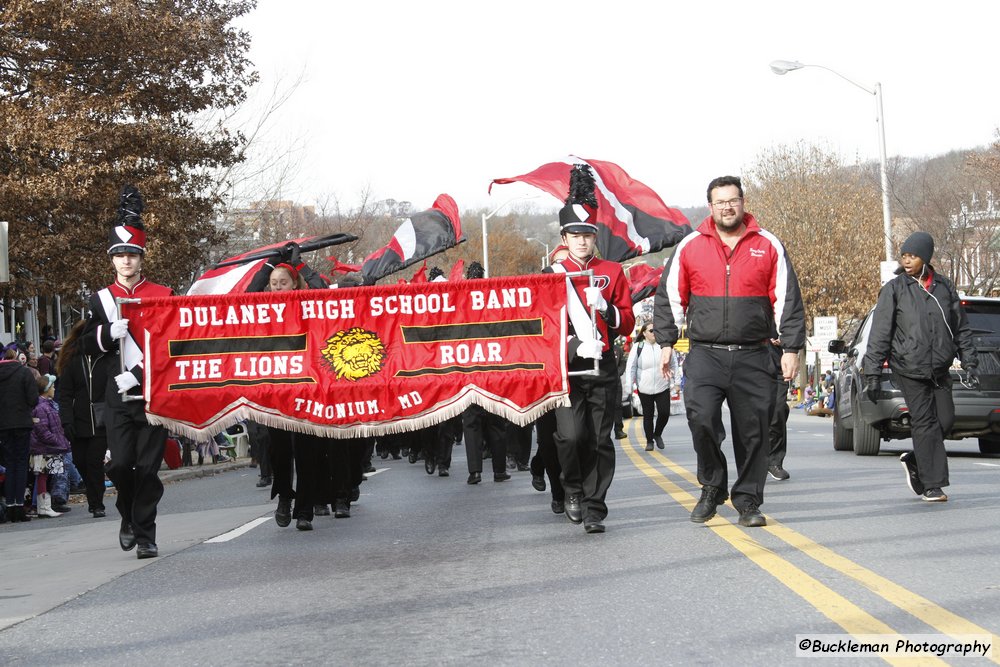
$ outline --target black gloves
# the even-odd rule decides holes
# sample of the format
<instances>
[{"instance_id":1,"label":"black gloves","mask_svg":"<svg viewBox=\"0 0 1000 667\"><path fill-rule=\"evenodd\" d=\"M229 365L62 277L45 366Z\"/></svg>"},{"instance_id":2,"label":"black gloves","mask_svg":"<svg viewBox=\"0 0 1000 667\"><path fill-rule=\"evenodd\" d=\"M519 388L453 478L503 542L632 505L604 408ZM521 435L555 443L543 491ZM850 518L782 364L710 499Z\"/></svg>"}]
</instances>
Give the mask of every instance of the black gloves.
<instances>
[{"instance_id":1,"label":"black gloves","mask_svg":"<svg viewBox=\"0 0 1000 667\"><path fill-rule=\"evenodd\" d=\"M881 392L881 380L880 376L868 376L866 379L865 394L868 399L874 403L877 402Z\"/></svg>"},{"instance_id":2,"label":"black gloves","mask_svg":"<svg viewBox=\"0 0 1000 667\"><path fill-rule=\"evenodd\" d=\"M289 242L281 249L281 253L278 258L278 263L284 263L296 268L301 263L300 252L300 247L295 242Z\"/></svg>"},{"instance_id":3,"label":"black gloves","mask_svg":"<svg viewBox=\"0 0 1000 667\"><path fill-rule=\"evenodd\" d=\"M977 390L980 388L980 380L979 380L977 367L973 366L966 369L967 378L965 383L972 389Z\"/></svg>"}]
</instances>

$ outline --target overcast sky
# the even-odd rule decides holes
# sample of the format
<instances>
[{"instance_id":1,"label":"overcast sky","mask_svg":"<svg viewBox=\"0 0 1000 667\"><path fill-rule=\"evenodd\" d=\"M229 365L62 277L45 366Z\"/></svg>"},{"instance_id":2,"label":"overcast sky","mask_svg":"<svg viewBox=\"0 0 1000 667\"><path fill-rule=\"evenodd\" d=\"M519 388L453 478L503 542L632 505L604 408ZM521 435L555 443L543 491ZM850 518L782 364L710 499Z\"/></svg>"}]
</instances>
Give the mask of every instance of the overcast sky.
<instances>
[{"instance_id":1,"label":"overcast sky","mask_svg":"<svg viewBox=\"0 0 1000 667\"><path fill-rule=\"evenodd\" d=\"M570 154L614 162L651 187L671 206L703 205L705 185L715 176L742 172L763 150L803 140L824 145L853 161L878 158L875 98L823 69L809 68L776 77L767 65L776 58L826 66L870 89L882 82L887 154L917 157L990 144L1000 123L1000 88L996 72L996 34L1000 3L962 0L900 3L846 0L841 2L702 2L507 0L502 2L259 0L257 9L239 22L254 37L250 57L260 72L263 91L305 76L268 130L268 142L300 143L298 177L284 195L307 205L329 194L351 207L368 186L376 199L410 200L417 210L428 208L439 193L452 194L461 209L498 206L514 197L540 192L518 183L487 189L492 178L518 175ZM544 194L531 204L555 209L557 201Z\"/></svg>"}]
</instances>

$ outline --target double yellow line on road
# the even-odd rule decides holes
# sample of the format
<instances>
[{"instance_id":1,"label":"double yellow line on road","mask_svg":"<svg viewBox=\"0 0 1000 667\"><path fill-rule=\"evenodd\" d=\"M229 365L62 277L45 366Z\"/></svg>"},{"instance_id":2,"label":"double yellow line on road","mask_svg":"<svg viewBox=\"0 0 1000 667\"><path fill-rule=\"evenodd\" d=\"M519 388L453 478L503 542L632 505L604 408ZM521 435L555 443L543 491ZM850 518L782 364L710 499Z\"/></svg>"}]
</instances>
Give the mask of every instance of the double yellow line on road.
<instances>
[{"instance_id":1,"label":"double yellow line on road","mask_svg":"<svg viewBox=\"0 0 1000 667\"><path fill-rule=\"evenodd\" d=\"M918 634L898 632L832 589L764 546L751 536L752 530L764 530L823 565L859 583L875 594L944 635L991 635L993 644L992 661L1000 665L1000 637L844 557L768 517L768 525L762 529L746 529L739 527L718 514L706 525L723 539L850 634L855 635L888 634ZM697 501L693 495L676 484L645 459L630 440L619 440L633 464L678 503L690 511ZM660 465L700 490L696 476L657 451L650 454ZM914 664L912 658L885 658L891 664ZM948 664L938 659L920 658L920 664Z\"/></svg>"}]
</instances>

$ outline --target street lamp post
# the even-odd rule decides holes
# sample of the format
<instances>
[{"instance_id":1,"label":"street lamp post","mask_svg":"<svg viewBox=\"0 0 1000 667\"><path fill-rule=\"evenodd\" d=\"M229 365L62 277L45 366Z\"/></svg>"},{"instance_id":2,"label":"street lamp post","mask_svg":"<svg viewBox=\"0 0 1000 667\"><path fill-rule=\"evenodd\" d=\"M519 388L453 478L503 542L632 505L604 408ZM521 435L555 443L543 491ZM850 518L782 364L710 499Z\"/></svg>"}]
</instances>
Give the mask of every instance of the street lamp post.
<instances>
[{"instance_id":1,"label":"street lamp post","mask_svg":"<svg viewBox=\"0 0 1000 667\"><path fill-rule=\"evenodd\" d=\"M484 275L487 279L490 275L489 270L488 236L487 221L498 213L507 206L512 203L523 200L536 199L541 195L531 195L529 196L521 196L515 197L504 202L490 212L482 215L483 260Z\"/></svg>"},{"instance_id":2,"label":"street lamp post","mask_svg":"<svg viewBox=\"0 0 1000 667\"><path fill-rule=\"evenodd\" d=\"M875 97L878 129L879 133L879 149L882 198L884 243L886 262L892 262L892 253L891 216L885 140L881 84L876 82L873 89L869 89L834 70L821 65L807 64L795 61L776 60L770 63L770 68L775 74L780 75L806 67L816 67L830 72L867 93Z\"/></svg>"},{"instance_id":3,"label":"street lamp post","mask_svg":"<svg viewBox=\"0 0 1000 667\"><path fill-rule=\"evenodd\" d=\"M534 238L528 238L525 240L537 242L545 247L545 253L542 258L542 269L544 269L548 266L549 252L549 244L538 239Z\"/></svg>"}]
</instances>

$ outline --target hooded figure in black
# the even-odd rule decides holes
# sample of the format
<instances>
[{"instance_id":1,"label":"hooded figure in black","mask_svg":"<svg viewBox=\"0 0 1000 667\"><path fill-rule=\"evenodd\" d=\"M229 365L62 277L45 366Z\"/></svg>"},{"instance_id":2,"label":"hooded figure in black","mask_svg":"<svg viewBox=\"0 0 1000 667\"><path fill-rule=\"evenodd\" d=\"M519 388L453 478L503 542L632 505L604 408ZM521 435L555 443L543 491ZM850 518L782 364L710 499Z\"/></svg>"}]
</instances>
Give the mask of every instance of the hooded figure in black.
<instances>
[{"instance_id":1,"label":"hooded figure in black","mask_svg":"<svg viewBox=\"0 0 1000 667\"><path fill-rule=\"evenodd\" d=\"M930 264L934 249L933 238L925 232L915 232L906 239L900 250L900 267L895 278L883 286L874 312L869 344L862 364L866 379L865 396L875 403L881 396L881 368L887 359L897 386L902 390L909 410L914 450L900 455L910 488L928 502L942 502L948 499L941 489L949 484L947 459L943 439L951 430L955 418L950 368L955 358L960 357L969 386L978 387L977 360L970 328L958 294L950 280L937 273Z\"/></svg>"}]
</instances>

